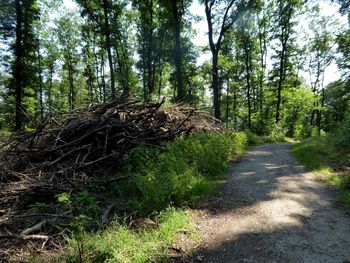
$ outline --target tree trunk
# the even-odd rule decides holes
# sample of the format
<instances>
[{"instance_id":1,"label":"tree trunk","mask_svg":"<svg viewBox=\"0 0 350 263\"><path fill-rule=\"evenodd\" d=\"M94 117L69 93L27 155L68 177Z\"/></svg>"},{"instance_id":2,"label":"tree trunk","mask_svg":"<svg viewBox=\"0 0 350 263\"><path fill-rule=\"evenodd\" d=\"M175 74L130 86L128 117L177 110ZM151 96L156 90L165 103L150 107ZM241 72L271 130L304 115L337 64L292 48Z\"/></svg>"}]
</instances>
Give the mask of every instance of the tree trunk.
<instances>
[{"instance_id":1,"label":"tree trunk","mask_svg":"<svg viewBox=\"0 0 350 263\"><path fill-rule=\"evenodd\" d=\"M41 60L40 47L40 43L38 39L37 51L38 61L38 67L39 85L39 98L40 116L40 120L42 121L44 117L44 113L43 96L43 86L42 71Z\"/></svg>"},{"instance_id":2,"label":"tree trunk","mask_svg":"<svg viewBox=\"0 0 350 263\"><path fill-rule=\"evenodd\" d=\"M49 69L49 85L47 95L47 107L49 112L51 113L52 111L52 94L53 82L53 78L54 68L53 64L50 64Z\"/></svg>"},{"instance_id":3,"label":"tree trunk","mask_svg":"<svg viewBox=\"0 0 350 263\"><path fill-rule=\"evenodd\" d=\"M94 64L94 69L96 78L96 82L99 95L98 98L99 101L102 101L103 99L102 88L99 79L99 74L98 57L96 51L96 33L94 32L93 42L93 46Z\"/></svg>"},{"instance_id":4,"label":"tree trunk","mask_svg":"<svg viewBox=\"0 0 350 263\"><path fill-rule=\"evenodd\" d=\"M23 35L22 28L23 19L22 15L22 8L20 0L15 0L16 16L16 32L15 55L15 72L14 76L15 88L15 130L17 131L21 131L23 127L23 120L24 118L22 101L23 85L22 77L23 75L22 71L23 69L23 60L24 52L22 44L22 39Z\"/></svg>"},{"instance_id":5,"label":"tree trunk","mask_svg":"<svg viewBox=\"0 0 350 263\"><path fill-rule=\"evenodd\" d=\"M221 105L220 94L220 90L218 72L218 52L216 51L214 52L212 52L212 85L214 101L214 114L215 118L220 119L221 119L221 110L220 103Z\"/></svg>"},{"instance_id":6,"label":"tree trunk","mask_svg":"<svg viewBox=\"0 0 350 263\"><path fill-rule=\"evenodd\" d=\"M111 49L112 45L111 44L110 33L110 29L108 15L108 0L103 0L103 4L104 20L105 24L104 25L104 30L106 41L106 46L108 57L110 71L111 85L111 98L114 99L116 98L115 79L115 75L114 71L112 54Z\"/></svg>"},{"instance_id":7,"label":"tree trunk","mask_svg":"<svg viewBox=\"0 0 350 263\"><path fill-rule=\"evenodd\" d=\"M69 102L70 110L73 110L75 107L75 95L74 82L73 69L72 62L70 56L69 57L68 68L68 72L69 90Z\"/></svg>"},{"instance_id":8,"label":"tree trunk","mask_svg":"<svg viewBox=\"0 0 350 263\"><path fill-rule=\"evenodd\" d=\"M246 75L247 93L247 98L248 116L248 128L251 129L251 91L250 74L250 56L249 52L251 52L250 48L248 51L248 49L250 45L251 44L247 42L250 40L246 40L248 41L242 44L244 44L245 60Z\"/></svg>"},{"instance_id":9,"label":"tree trunk","mask_svg":"<svg viewBox=\"0 0 350 263\"><path fill-rule=\"evenodd\" d=\"M105 73L104 68L105 60L103 55L103 51L101 51L101 65L100 69L101 73L100 74L102 78L101 81L102 79L102 88L103 98L103 102L106 102L106 96L107 98L106 90Z\"/></svg>"},{"instance_id":10,"label":"tree trunk","mask_svg":"<svg viewBox=\"0 0 350 263\"><path fill-rule=\"evenodd\" d=\"M179 14L177 4L177 0L172 0L172 8L174 24L174 34L175 46L174 59L176 71L175 73L176 77L177 87L177 93L176 102L180 102L184 100L184 94L182 76L182 54L180 38L180 29L181 31Z\"/></svg>"},{"instance_id":11,"label":"tree trunk","mask_svg":"<svg viewBox=\"0 0 350 263\"><path fill-rule=\"evenodd\" d=\"M158 99L160 102L161 95L162 81L162 77L163 71L161 66L159 73L159 77L158 90Z\"/></svg>"},{"instance_id":12,"label":"tree trunk","mask_svg":"<svg viewBox=\"0 0 350 263\"><path fill-rule=\"evenodd\" d=\"M278 124L280 120L280 113L281 95L282 87L284 75L284 58L285 48L283 44L282 49L280 61L279 76L278 84L277 97L276 114L276 124Z\"/></svg>"},{"instance_id":13,"label":"tree trunk","mask_svg":"<svg viewBox=\"0 0 350 263\"><path fill-rule=\"evenodd\" d=\"M227 81L226 99L226 128L228 128L229 124L229 81Z\"/></svg>"},{"instance_id":14,"label":"tree trunk","mask_svg":"<svg viewBox=\"0 0 350 263\"><path fill-rule=\"evenodd\" d=\"M233 106L234 122L234 129L237 130L238 123L237 116L237 92L236 87L235 85L233 92Z\"/></svg>"}]
</instances>

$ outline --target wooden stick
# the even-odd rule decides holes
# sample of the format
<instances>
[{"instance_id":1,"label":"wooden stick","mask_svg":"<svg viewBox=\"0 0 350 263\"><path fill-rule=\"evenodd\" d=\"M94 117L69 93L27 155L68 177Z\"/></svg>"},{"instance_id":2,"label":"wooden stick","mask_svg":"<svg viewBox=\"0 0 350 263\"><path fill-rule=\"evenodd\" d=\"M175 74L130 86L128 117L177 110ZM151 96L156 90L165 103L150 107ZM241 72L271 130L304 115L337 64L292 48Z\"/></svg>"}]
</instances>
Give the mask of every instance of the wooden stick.
<instances>
[{"instance_id":1,"label":"wooden stick","mask_svg":"<svg viewBox=\"0 0 350 263\"><path fill-rule=\"evenodd\" d=\"M48 221L45 220L41 221L41 222L37 224L32 227L26 229L21 232L21 235L24 236L28 235L34 232L40 231L44 226L45 228L45 226L47 222Z\"/></svg>"},{"instance_id":2,"label":"wooden stick","mask_svg":"<svg viewBox=\"0 0 350 263\"><path fill-rule=\"evenodd\" d=\"M49 236L45 235L22 235L12 234L9 234L5 235L0 235L0 239L9 238L13 239L28 240L34 239L35 240L48 240L49 238Z\"/></svg>"}]
</instances>

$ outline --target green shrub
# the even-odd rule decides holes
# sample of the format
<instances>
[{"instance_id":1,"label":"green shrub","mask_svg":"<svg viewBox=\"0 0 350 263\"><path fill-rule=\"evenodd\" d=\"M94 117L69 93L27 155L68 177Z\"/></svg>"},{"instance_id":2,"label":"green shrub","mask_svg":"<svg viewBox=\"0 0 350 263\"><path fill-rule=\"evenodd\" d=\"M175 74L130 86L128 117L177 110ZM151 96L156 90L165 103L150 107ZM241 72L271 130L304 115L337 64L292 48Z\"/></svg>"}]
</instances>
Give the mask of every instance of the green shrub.
<instances>
[{"instance_id":1,"label":"green shrub","mask_svg":"<svg viewBox=\"0 0 350 263\"><path fill-rule=\"evenodd\" d=\"M269 137L270 137L272 141L276 142L280 142L285 141L286 132L285 128L284 128L280 125L275 125L273 128Z\"/></svg>"},{"instance_id":2,"label":"green shrub","mask_svg":"<svg viewBox=\"0 0 350 263\"><path fill-rule=\"evenodd\" d=\"M331 137L332 139L333 137L334 144L339 147L343 148L349 151L350 149L350 117L347 118L347 119L336 128Z\"/></svg>"},{"instance_id":3,"label":"green shrub","mask_svg":"<svg viewBox=\"0 0 350 263\"><path fill-rule=\"evenodd\" d=\"M165 151L150 149L142 147L134 151L131 160L135 176L134 182L140 195L141 205L143 212L147 213L162 210L170 204L179 205L193 205L206 195L211 194L219 184L221 177L228 168L229 160L235 158L244 151L247 143L247 137L245 133L239 133L229 132L220 134L203 133L194 135L182 140L176 141L167 145Z\"/></svg>"},{"instance_id":4,"label":"green shrub","mask_svg":"<svg viewBox=\"0 0 350 263\"><path fill-rule=\"evenodd\" d=\"M245 133L247 137L248 144L251 145L256 145L264 143L264 140L262 136L259 136L249 130L246 130Z\"/></svg>"}]
</instances>

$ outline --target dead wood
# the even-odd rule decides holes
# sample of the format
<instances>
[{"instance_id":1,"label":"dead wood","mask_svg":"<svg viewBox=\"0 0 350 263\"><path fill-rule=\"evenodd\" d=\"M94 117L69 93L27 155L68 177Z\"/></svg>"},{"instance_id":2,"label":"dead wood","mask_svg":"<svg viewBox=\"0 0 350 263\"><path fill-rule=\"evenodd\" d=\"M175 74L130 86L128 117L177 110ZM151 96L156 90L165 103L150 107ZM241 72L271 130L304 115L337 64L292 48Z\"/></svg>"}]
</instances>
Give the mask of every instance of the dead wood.
<instances>
[{"instance_id":1,"label":"dead wood","mask_svg":"<svg viewBox=\"0 0 350 263\"><path fill-rule=\"evenodd\" d=\"M68 215L56 215L57 210L49 210L41 214L27 214L31 205L38 203L53 203L56 199L55 195L65 192L79 192L85 185L116 183L132 175L117 175L120 164L131 157L130 151L139 146L155 147L165 150L164 145L168 142L189 134L202 131L219 132L223 129L214 123L208 113L182 105L163 109L164 100L158 103L145 103L135 100L127 100L123 99L79 109L60 118L47 118L37 128L34 132L27 132L17 133L7 140L5 145L1 142L0 163L0 224L8 225L12 229L22 229L29 224L28 218L32 217L45 218L55 217L65 219ZM20 235L11 233L1 234L0 238L49 240L47 235L31 235L31 233L42 230L45 220L25 230ZM102 216L102 223L107 224L113 207L108 207ZM11 220L17 222L15 226L11 225Z\"/></svg>"},{"instance_id":2,"label":"dead wood","mask_svg":"<svg viewBox=\"0 0 350 263\"><path fill-rule=\"evenodd\" d=\"M49 238L49 236L45 235L24 235L12 234L12 233L10 234L0 235L0 239L12 239L29 240L48 240Z\"/></svg>"}]
</instances>

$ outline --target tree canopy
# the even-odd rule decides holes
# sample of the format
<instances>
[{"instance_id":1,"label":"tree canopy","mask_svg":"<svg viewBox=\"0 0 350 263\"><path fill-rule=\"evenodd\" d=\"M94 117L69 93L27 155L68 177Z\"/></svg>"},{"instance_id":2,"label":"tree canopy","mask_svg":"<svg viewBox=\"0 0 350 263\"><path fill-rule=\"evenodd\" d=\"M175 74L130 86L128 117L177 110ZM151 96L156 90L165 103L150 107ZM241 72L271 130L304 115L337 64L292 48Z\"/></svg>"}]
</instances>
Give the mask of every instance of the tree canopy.
<instances>
[{"instance_id":1,"label":"tree canopy","mask_svg":"<svg viewBox=\"0 0 350 263\"><path fill-rule=\"evenodd\" d=\"M88 0L65 1L53 0L3 0L0 12L1 55L0 76L0 128L6 130L22 130L31 129L46 117L63 114L81 106L112 100L121 96L138 98L144 101L159 101L164 96L168 101L185 103L208 110L229 127L239 130L249 129L258 134L269 134L275 129L282 129L290 135L302 136L315 130L319 133L332 129L330 123L341 123L349 113L350 23L345 25L333 17L349 16L349 1L263 0L232 0L226 1L204 0L199 1L113 0L92 1ZM335 82L326 86L328 68L333 67L337 64L342 76ZM196 26L201 20L207 25L201 34L206 33L206 43L196 44ZM324 8L333 5L340 11L336 16L325 15ZM201 10L202 19L193 14L193 8ZM211 57L200 65L199 60L209 53Z\"/></svg>"}]
</instances>

